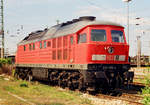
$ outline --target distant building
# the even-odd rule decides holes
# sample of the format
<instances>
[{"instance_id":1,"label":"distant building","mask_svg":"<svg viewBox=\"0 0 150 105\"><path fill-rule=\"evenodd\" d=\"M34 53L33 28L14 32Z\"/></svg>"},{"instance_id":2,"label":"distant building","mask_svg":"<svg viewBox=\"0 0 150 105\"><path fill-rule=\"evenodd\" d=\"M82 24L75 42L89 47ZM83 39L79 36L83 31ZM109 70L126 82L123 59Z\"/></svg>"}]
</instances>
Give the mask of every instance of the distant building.
<instances>
[{"instance_id":1,"label":"distant building","mask_svg":"<svg viewBox=\"0 0 150 105\"><path fill-rule=\"evenodd\" d=\"M6 50L5 48L5 53L4 57L7 58L11 58L13 65L15 62L15 54L9 54L9 52L8 47ZM0 59L1 57L1 47L0 49Z\"/></svg>"},{"instance_id":2,"label":"distant building","mask_svg":"<svg viewBox=\"0 0 150 105\"><path fill-rule=\"evenodd\" d=\"M150 56L143 55L141 56L140 57L140 62L141 66L145 66L150 65ZM133 56L135 57L131 57L131 65L135 65L136 67L137 63L137 56Z\"/></svg>"},{"instance_id":3,"label":"distant building","mask_svg":"<svg viewBox=\"0 0 150 105\"><path fill-rule=\"evenodd\" d=\"M15 55L9 55L6 57L11 59L13 64L15 63Z\"/></svg>"}]
</instances>

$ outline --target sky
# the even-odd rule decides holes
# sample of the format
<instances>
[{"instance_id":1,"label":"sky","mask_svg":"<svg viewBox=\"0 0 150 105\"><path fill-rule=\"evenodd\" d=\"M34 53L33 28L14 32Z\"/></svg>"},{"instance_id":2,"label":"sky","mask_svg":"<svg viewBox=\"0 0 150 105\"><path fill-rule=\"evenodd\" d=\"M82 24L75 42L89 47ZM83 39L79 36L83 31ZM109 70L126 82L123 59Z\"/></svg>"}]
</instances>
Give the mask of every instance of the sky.
<instances>
[{"instance_id":1,"label":"sky","mask_svg":"<svg viewBox=\"0 0 150 105\"><path fill-rule=\"evenodd\" d=\"M124 26L125 27L125 31L127 34L127 3L126 3L121 0L4 0L4 18L5 40L5 46L9 51L9 53L15 53L16 51L18 41L19 42L26 36L30 33L34 31L47 28L57 24L57 20L61 21L60 22L60 23L68 21L73 19L78 18L81 16L95 16L98 20L102 20L115 22L120 24ZM150 55L150 15L149 11L150 9L150 5L149 7L150 1L148 0L132 0L129 4L129 35L130 53L128 53L132 56L136 55L137 51L137 42L136 38L137 36L141 36L142 50L141 48L142 54L143 55ZM140 16L140 19L135 19ZM140 25L135 25L138 24Z\"/></svg>"}]
</instances>

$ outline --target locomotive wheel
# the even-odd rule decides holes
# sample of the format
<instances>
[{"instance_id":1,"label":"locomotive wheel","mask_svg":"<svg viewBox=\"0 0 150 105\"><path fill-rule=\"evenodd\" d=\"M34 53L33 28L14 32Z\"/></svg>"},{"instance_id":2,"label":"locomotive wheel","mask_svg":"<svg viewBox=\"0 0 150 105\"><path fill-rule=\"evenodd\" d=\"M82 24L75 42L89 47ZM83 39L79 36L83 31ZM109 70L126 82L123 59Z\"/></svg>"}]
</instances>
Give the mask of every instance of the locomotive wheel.
<instances>
[{"instance_id":1,"label":"locomotive wheel","mask_svg":"<svg viewBox=\"0 0 150 105\"><path fill-rule=\"evenodd\" d=\"M117 80L117 78L113 78L110 80L111 86L110 88L113 90L116 88Z\"/></svg>"},{"instance_id":2,"label":"locomotive wheel","mask_svg":"<svg viewBox=\"0 0 150 105\"><path fill-rule=\"evenodd\" d=\"M62 87L62 80L59 79L58 82L58 86Z\"/></svg>"},{"instance_id":3,"label":"locomotive wheel","mask_svg":"<svg viewBox=\"0 0 150 105\"><path fill-rule=\"evenodd\" d=\"M27 75L26 72L22 71L20 71L19 74L19 78L22 78L20 79L25 80Z\"/></svg>"},{"instance_id":4,"label":"locomotive wheel","mask_svg":"<svg viewBox=\"0 0 150 105\"><path fill-rule=\"evenodd\" d=\"M64 88L68 85L66 85L66 80L67 74L64 70L63 72L59 73L58 80L58 85L63 88Z\"/></svg>"},{"instance_id":5,"label":"locomotive wheel","mask_svg":"<svg viewBox=\"0 0 150 105\"><path fill-rule=\"evenodd\" d=\"M79 89L81 91L85 91L86 89L84 83L84 79L82 74L79 73L81 72L75 71L67 71L63 70L65 71L58 71L60 72L56 71L49 71L49 76L50 84L55 85L57 85L63 88L66 88L67 87L71 90Z\"/></svg>"},{"instance_id":6,"label":"locomotive wheel","mask_svg":"<svg viewBox=\"0 0 150 105\"><path fill-rule=\"evenodd\" d=\"M63 72L59 73L58 80L58 86L60 86L61 88L62 82L62 77L63 73L61 73Z\"/></svg>"},{"instance_id":7,"label":"locomotive wheel","mask_svg":"<svg viewBox=\"0 0 150 105\"><path fill-rule=\"evenodd\" d=\"M80 75L78 88L79 90L80 91L84 91L82 92L86 91L86 89L84 85L84 80L83 76Z\"/></svg>"},{"instance_id":8,"label":"locomotive wheel","mask_svg":"<svg viewBox=\"0 0 150 105\"><path fill-rule=\"evenodd\" d=\"M26 77L26 73L23 69L19 68L17 68L15 72L14 76L16 79L20 79L24 80Z\"/></svg>"},{"instance_id":9,"label":"locomotive wheel","mask_svg":"<svg viewBox=\"0 0 150 105\"><path fill-rule=\"evenodd\" d=\"M62 78L62 88L63 88L67 87L68 75L68 73L64 72Z\"/></svg>"},{"instance_id":10,"label":"locomotive wheel","mask_svg":"<svg viewBox=\"0 0 150 105\"><path fill-rule=\"evenodd\" d=\"M68 85L67 85L70 90L74 90L73 85L71 81L68 81Z\"/></svg>"},{"instance_id":11,"label":"locomotive wheel","mask_svg":"<svg viewBox=\"0 0 150 105\"><path fill-rule=\"evenodd\" d=\"M59 79L58 82L58 86L63 87L61 88L65 88L65 85L62 79Z\"/></svg>"},{"instance_id":12,"label":"locomotive wheel","mask_svg":"<svg viewBox=\"0 0 150 105\"><path fill-rule=\"evenodd\" d=\"M117 88L121 88L123 84L123 80L119 73L118 74L116 78L116 86Z\"/></svg>"},{"instance_id":13,"label":"locomotive wheel","mask_svg":"<svg viewBox=\"0 0 150 105\"><path fill-rule=\"evenodd\" d=\"M27 79L30 83L33 79L33 76L31 71L29 72L28 73L26 77L26 81Z\"/></svg>"},{"instance_id":14,"label":"locomotive wheel","mask_svg":"<svg viewBox=\"0 0 150 105\"><path fill-rule=\"evenodd\" d=\"M66 88L67 86L67 82L64 78L61 82L61 86L62 88Z\"/></svg>"},{"instance_id":15,"label":"locomotive wheel","mask_svg":"<svg viewBox=\"0 0 150 105\"><path fill-rule=\"evenodd\" d=\"M67 85L70 90L74 90L74 88L72 80L72 75L68 77L68 81Z\"/></svg>"},{"instance_id":16,"label":"locomotive wheel","mask_svg":"<svg viewBox=\"0 0 150 105\"><path fill-rule=\"evenodd\" d=\"M29 82L33 80L33 76L29 74Z\"/></svg>"},{"instance_id":17,"label":"locomotive wheel","mask_svg":"<svg viewBox=\"0 0 150 105\"><path fill-rule=\"evenodd\" d=\"M72 80L73 86L74 89L78 89L79 81L74 79Z\"/></svg>"},{"instance_id":18,"label":"locomotive wheel","mask_svg":"<svg viewBox=\"0 0 150 105\"><path fill-rule=\"evenodd\" d=\"M58 74L60 74L56 71L54 71L50 73L49 76L50 84L54 86L57 85L58 85Z\"/></svg>"},{"instance_id":19,"label":"locomotive wheel","mask_svg":"<svg viewBox=\"0 0 150 105\"><path fill-rule=\"evenodd\" d=\"M75 77L75 72L71 73L69 73L68 80L68 81L67 85L70 90L75 90L75 86L76 82Z\"/></svg>"}]
</instances>

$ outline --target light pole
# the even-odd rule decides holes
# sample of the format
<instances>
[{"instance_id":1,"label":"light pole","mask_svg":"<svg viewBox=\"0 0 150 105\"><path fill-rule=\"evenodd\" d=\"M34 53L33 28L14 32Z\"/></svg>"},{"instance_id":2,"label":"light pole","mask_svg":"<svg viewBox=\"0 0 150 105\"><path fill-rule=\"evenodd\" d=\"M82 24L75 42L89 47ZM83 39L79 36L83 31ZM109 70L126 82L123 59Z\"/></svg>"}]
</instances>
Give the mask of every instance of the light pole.
<instances>
[{"instance_id":1,"label":"light pole","mask_svg":"<svg viewBox=\"0 0 150 105\"><path fill-rule=\"evenodd\" d=\"M137 36L137 67L140 67L141 65L141 39L140 41L141 36Z\"/></svg>"},{"instance_id":2,"label":"light pole","mask_svg":"<svg viewBox=\"0 0 150 105\"><path fill-rule=\"evenodd\" d=\"M141 67L141 37L142 35L141 34L137 36L137 67ZM134 19L139 20L142 18L138 17ZM136 26L139 26L141 24L137 23ZM142 34L146 33L144 32L144 30Z\"/></svg>"},{"instance_id":3,"label":"light pole","mask_svg":"<svg viewBox=\"0 0 150 105\"><path fill-rule=\"evenodd\" d=\"M129 2L132 0L122 0L122 1L127 3L127 33L128 45L129 43Z\"/></svg>"},{"instance_id":4,"label":"light pole","mask_svg":"<svg viewBox=\"0 0 150 105\"><path fill-rule=\"evenodd\" d=\"M0 16L0 20L1 30L0 35L2 36L2 40L0 41L2 41L1 54L1 58L4 58L4 17L3 10L4 12L3 7L3 0L1 0L0 11L1 9L0 13L1 11Z\"/></svg>"}]
</instances>

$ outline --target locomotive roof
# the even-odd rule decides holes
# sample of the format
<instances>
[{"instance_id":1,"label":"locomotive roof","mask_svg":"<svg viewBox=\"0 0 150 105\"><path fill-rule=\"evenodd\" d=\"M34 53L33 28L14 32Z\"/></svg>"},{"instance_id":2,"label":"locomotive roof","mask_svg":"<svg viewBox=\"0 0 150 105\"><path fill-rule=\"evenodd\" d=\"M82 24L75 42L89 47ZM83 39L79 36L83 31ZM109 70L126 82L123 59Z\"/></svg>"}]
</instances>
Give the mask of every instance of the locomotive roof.
<instances>
[{"instance_id":1,"label":"locomotive roof","mask_svg":"<svg viewBox=\"0 0 150 105\"><path fill-rule=\"evenodd\" d=\"M39 31L33 32L23 39L19 44L20 45L22 45L35 42L38 41L45 40L47 39L54 38L67 35L70 34L76 33L77 32L81 29L87 26L92 25L110 25L124 27L119 24L114 23L112 22L104 21L100 21L92 20L94 21L88 20L80 20L82 21L76 20L76 22L74 22L74 23L70 21L68 22L69 24L64 23L53 26L51 28L43 30L44 31Z\"/></svg>"}]
</instances>

